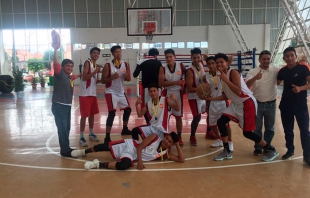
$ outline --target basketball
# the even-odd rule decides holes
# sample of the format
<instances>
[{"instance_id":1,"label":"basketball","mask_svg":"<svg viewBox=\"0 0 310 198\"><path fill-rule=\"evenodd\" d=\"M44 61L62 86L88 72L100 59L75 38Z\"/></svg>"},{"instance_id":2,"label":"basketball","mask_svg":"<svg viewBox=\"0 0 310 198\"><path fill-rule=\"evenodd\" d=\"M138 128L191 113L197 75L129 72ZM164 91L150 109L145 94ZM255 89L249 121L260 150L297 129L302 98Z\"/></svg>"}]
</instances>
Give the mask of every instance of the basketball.
<instances>
[{"instance_id":1,"label":"basketball","mask_svg":"<svg viewBox=\"0 0 310 198\"><path fill-rule=\"evenodd\" d=\"M199 85L198 86L196 89L196 93L199 98L203 100L204 100L208 97L210 96L211 90L208 84L207 83L203 83Z\"/></svg>"}]
</instances>

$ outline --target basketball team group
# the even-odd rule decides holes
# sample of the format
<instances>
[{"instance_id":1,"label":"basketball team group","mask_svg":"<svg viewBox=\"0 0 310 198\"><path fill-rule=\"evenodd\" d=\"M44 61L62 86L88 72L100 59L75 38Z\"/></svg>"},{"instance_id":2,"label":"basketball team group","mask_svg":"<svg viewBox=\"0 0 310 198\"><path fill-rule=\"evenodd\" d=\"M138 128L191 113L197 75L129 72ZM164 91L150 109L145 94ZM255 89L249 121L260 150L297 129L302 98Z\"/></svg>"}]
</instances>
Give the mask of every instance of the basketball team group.
<instances>
[{"instance_id":1,"label":"basketball team group","mask_svg":"<svg viewBox=\"0 0 310 198\"><path fill-rule=\"evenodd\" d=\"M289 47L283 51L283 60L288 64L280 69L270 65L271 54L266 49L259 54L259 66L250 70L245 78L236 70L229 68L233 58L222 53L211 56L203 55L198 47L191 50L191 64L175 61L176 56L173 49L167 49L164 53L167 64L163 64L156 58L159 54L158 50L154 48L150 49L148 55L152 57L138 65L133 73L133 77L142 76L142 83L140 87L140 96L135 103L135 110L138 116L145 118L145 125L137 126L130 130L127 126L132 109L128 101L124 88L124 81L131 81L130 65L122 59L121 46L113 46L110 50L114 59L103 66L96 64L100 54L100 49L95 47L90 50L90 57L81 68L81 73L77 75L71 75L74 65L72 60L66 58L60 63L57 57L58 46L54 46L54 88L52 100L52 110L57 128L60 147L60 154L65 157L81 157L96 152L108 151L116 161L102 162L96 159L85 163L85 169L96 169L101 168L108 169L125 170L129 168L136 162L137 169L141 170L145 168L143 162L157 159L173 161L183 163L185 159L181 148L184 144L182 137L183 96L187 96L188 102L192 115L189 144L193 146L197 146L196 132L203 113L207 113L206 139L215 139L210 146L214 148L223 147L222 152L214 157L214 161L230 160L234 151L230 121L237 122L243 132L243 136L254 143L254 156L262 156L262 161L269 162L277 158L279 154L276 149L271 143L275 133L277 86L283 82L283 91L279 107L285 138L287 152L282 156L282 160L290 160L294 155L294 120L296 119L300 132L300 136L303 153L303 163L310 168L310 143L309 120L307 101L307 91L310 87L310 72L307 63L297 62L296 49ZM108 111L106 122L106 134L103 143L84 149L70 149L69 137L71 118L71 109L74 85L73 81L78 78L82 79L79 87L80 119L80 135L79 144L84 147L88 146L84 133L87 117L89 125L89 141L99 142L94 132L94 116L99 113L96 89L97 83L105 84L105 95ZM117 109L123 111L122 121L123 127L121 135L131 136L131 139L112 140L110 135L113 128L113 124ZM169 121L171 116L175 116L176 132L169 131ZM176 148L173 155L170 151L172 147ZM102 73L100 79L98 73Z\"/></svg>"}]
</instances>

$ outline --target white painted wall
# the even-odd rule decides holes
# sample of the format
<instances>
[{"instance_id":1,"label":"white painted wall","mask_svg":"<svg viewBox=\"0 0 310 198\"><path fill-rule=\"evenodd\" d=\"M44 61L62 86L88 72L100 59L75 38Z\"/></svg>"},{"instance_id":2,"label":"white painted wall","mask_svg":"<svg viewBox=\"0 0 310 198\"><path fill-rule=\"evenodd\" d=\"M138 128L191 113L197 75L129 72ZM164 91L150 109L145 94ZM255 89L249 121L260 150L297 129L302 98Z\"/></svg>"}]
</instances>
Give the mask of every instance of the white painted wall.
<instances>
[{"instance_id":1,"label":"white painted wall","mask_svg":"<svg viewBox=\"0 0 310 198\"><path fill-rule=\"evenodd\" d=\"M167 36L154 36L153 42L181 42L198 41L208 41L209 49L202 49L202 53L216 53L220 52L227 53L236 53L240 48L231 28L229 25L221 25L219 26L197 26L175 27L173 29L173 35ZM72 50L75 43L140 43L140 45L145 42L145 37L135 37L127 36L127 28L112 28L108 29L104 28L77 28L71 30L71 36ZM269 49L270 37L270 24L262 24L260 25L241 25L242 30L250 48L251 49L255 47L260 51L265 49ZM137 53L144 53L149 50L140 50L140 51L133 49L125 49L123 52L123 60L130 62L132 73L136 66L136 57ZM78 66L81 58L83 63L89 56L89 50L73 50L73 60L75 63L74 73L78 73ZM183 49L174 49L177 54L189 54L191 49L185 48ZM98 61L99 64L104 64L113 58L100 57ZM100 54L110 54L110 50L102 50ZM165 49L159 49L160 54L163 54ZM131 84L135 84L135 80L132 80ZM79 84L78 80L75 84Z\"/></svg>"},{"instance_id":2,"label":"white painted wall","mask_svg":"<svg viewBox=\"0 0 310 198\"><path fill-rule=\"evenodd\" d=\"M216 53L220 52L227 53L233 53L241 50L232 29L229 25L219 25L217 26L209 26L208 35L209 53ZM266 49L270 49L270 24L258 24L260 25L254 24L256 25L240 25L241 30L247 43L250 50L256 47L259 52Z\"/></svg>"}]
</instances>

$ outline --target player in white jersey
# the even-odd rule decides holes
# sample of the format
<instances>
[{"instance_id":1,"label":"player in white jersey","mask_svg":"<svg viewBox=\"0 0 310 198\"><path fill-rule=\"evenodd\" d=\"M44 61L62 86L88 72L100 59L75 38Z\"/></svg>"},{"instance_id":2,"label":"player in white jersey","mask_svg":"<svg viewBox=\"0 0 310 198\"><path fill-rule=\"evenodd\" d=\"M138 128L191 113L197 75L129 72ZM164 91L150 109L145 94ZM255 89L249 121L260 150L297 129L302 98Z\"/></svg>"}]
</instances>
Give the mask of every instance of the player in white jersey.
<instances>
[{"instance_id":1,"label":"player in white jersey","mask_svg":"<svg viewBox=\"0 0 310 198\"><path fill-rule=\"evenodd\" d=\"M224 147L224 151L213 159L216 161L220 161L226 159L232 159L232 155L228 143L228 133L226 127L227 123L231 120L236 121L243 130L243 135L247 138L255 142L260 144L264 149L266 151L266 155L261 159L267 162L275 159L279 154L274 147L267 143L258 135L253 132L255 128L256 106L256 101L251 92L245 83L242 77L237 70L233 70L228 67L227 66L228 57L225 54L219 53L214 57L220 74L219 75L220 79L221 77L224 94L221 96L213 98L208 98L208 100L221 100L230 99L231 103L229 107L223 112L222 116L218 119L217 124L220 131Z\"/></svg>"},{"instance_id":2,"label":"player in white jersey","mask_svg":"<svg viewBox=\"0 0 310 198\"><path fill-rule=\"evenodd\" d=\"M114 58L110 63L106 63L103 70L101 82L106 85L105 93L105 97L107 102L108 111L108 115L106 123L106 136L105 141L111 141L110 134L114 119L117 105L119 105L120 110L124 110L123 117L123 129L120 135L131 135L131 131L127 128L129 118L131 113L131 108L126 95L124 91L124 81L130 81L131 79L130 68L129 64L121 60L122 56L121 47L117 45L111 48L110 50Z\"/></svg>"},{"instance_id":3,"label":"player in white jersey","mask_svg":"<svg viewBox=\"0 0 310 198\"><path fill-rule=\"evenodd\" d=\"M153 134L147 137L141 142L132 139L128 139L110 142L111 143L98 144L93 147L82 151L86 154L94 152L106 151L110 151L112 157L118 161L110 162L100 162L96 159L85 163L85 169L100 168L120 170L125 170L131 167L134 161L137 161L137 169L142 170L145 168L143 161L149 161L154 160L158 158L164 159L166 157L171 160L177 162L183 163L185 161L183 153L181 148L178 143L178 135L174 132L172 132L164 137L164 133L158 134ZM169 153L170 149L175 144L178 154L176 155Z\"/></svg>"},{"instance_id":4,"label":"player in white jersey","mask_svg":"<svg viewBox=\"0 0 310 198\"><path fill-rule=\"evenodd\" d=\"M143 62L139 63L133 73L133 78L137 78L141 72L142 75L141 84L139 84L139 94L141 97L143 103L141 104L141 108L143 108L144 107L146 102L150 99L150 97L148 93L148 85L152 83L154 83L158 84L158 79L159 69L160 69L162 65L160 61L156 59L159 54L158 50L155 48L151 48L148 53L148 54L153 57L147 60L143 60ZM144 117L146 121L147 124L149 124L149 121L145 115Z\"/></svg>"},{"instance_id":5,"label":"player in white jersey","mask_svg":"<svg viewBox=\"0 0 310 198\"><path fill-rule=\"evenodd\" d=\"M207 123L209 127L211 127L212 130L216 137L217 138L215 142L211 144L211 148L212 146L214 148L223 146L222 140L217 127L217 121L228 106L228 101L220 100L216 101L215 100L207 102ZM213 56L209 56L206 60L209 71L210 72L206 72L205 77L204 75L203 81L208 83L210 87L211 91L211 97L217 97L222 95L223 93L222 83L221 80L218 75L219 73L216 66L215 61L215 57ZM233 151L233 145L231 135L231 129L229 123L227 125L228 137L228 141L230 150Z\"/></svg>"},{"instance_id":6,"label":"player in white jersey","mask_svg":"<svg viewBox=\"0 0 310 198\"><path fill-rule=\"evenodd\" d=\"M168 96L173 93L174 95L177 99L180 105L180 107L178 111L172 110L171 114L175 117L176 121L176 126L177 132L179 136L179 142L180 146L183 146L183 143L181 135L182 131L182 127L183 107L183 87L185 83L184 76L185 71L184 73L185 68L181 62L175 62L175 53L173 49L168 49L164 51L164 52L167 64L160 68L159 72L158 81L159 86L164 88L162 95L167 97Z\"/></svg>"},{"instance_id":7,"label":"player in white jersey","mask_svg":"<svg viewBox=\"0 0 310 198\"><path fill-rule=\"evenodd\" d=\"M140 109L140 104L142 103L142 99L140 97L136 102L136 110L139 117L146 115L151 124L147 125L143 125L132 129L132 138L139 141L139 135L144 139L150 135L156 133L154 134L168 133L169 129L169 120L172 110L178 111L180 107L179 103L177 99L172 92L168 97L162 96L158 96L158 91L159 89L157 84L153 83L148 86L148 92L151 98L146 104L144 108Z\"/></svg>"},{"instance_id":8,"label":"player in white jersey","mask_svg":"<svg viewBox=\"0 0 310 198\"><path fill-rule=\"evenodd\" d=\"M82 76L81 77L79 98L81 119L80 117L80 138L79 142L80 146L87 146L87 143L84 137L84 133L86 121L87 116L88 117L89 127L89 139L96 142L99 140L93 131L94 121L94 115L99 113L96 90L96 86L98 82L98 75L97 75L100 71L100 66L96 64L100 54L101 49L95 47L90 50L90 58L84 64L81 69Z\"/></svg>"},{"instance_id":9,"label":"player in white jersey","mask_svg":"<svg viewBox=\"0 0 310 198\"><path fill-rule=\"evenodd\" d=\"M190 144L196 147L197 143L197 142L195 134L199 123L201 119L201 114L205 112L206 108L206 101L199 98L196 93L196 89L203 81L203 77L205 74L204 68L201 62L201 51L199 48L195 48L191 50L191 56L192 62L191 64L186 66L186 91L190 108L193 116L193 119L191 123L191 129Z\"/></svg>"}]
</instances>

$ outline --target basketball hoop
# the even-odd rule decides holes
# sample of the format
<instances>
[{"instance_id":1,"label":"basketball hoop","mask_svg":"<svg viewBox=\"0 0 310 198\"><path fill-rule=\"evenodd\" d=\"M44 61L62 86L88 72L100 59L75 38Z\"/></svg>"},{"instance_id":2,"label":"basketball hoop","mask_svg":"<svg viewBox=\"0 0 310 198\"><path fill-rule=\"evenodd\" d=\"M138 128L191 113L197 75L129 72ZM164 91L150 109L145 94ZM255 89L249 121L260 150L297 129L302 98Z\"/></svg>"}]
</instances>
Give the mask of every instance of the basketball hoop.
<instances>
[{"instance_id":1,"label":"basketball hoop","mask_svg":"<svg viewBox=\"0 0 310 198\"><path fill-rule=\"evenodd\" d=\"M150 31L145 31L146 41L148 43L152 43L153 35L154 37L153 32L154 32L156 31L152 31L148 30Z\"/></svg>"},{"instance_id":2,"label":"basketball hoop","mask_svg":"<svg viewBox=\"0 0 310 198\"><path fill-rule=\"evenodd\" d=\"M155 21L145 21L141 22L143 23L143 31L146 37L146 41L147 43L151 43L155 32L156 32L157 24L157 22Z\"/></svg>"}]
</instances>

